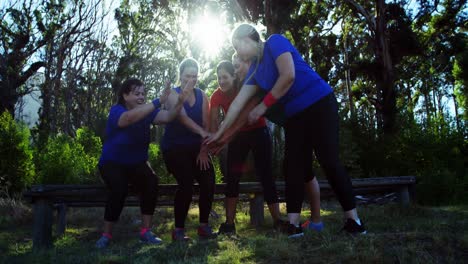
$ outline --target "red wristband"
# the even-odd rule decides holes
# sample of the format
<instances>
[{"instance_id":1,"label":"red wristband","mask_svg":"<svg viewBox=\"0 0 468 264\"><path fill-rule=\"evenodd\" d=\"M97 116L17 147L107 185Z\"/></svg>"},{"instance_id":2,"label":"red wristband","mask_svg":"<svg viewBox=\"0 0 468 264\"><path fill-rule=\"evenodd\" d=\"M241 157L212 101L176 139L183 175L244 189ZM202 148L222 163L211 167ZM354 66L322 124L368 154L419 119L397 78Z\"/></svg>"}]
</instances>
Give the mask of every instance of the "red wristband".
<instances>
[{"instance_id":1,"label":"red wristband","mask_svg":"<svg viewBox=\"0 0 468 264\"><path fill-rule=\"evenodd\" d=\"M265 106L269 107L276 103L277 101L277 100L271 93L270 91L265 97L264 96L263 102L265 105Z\"/></svg>"}]
</instances>

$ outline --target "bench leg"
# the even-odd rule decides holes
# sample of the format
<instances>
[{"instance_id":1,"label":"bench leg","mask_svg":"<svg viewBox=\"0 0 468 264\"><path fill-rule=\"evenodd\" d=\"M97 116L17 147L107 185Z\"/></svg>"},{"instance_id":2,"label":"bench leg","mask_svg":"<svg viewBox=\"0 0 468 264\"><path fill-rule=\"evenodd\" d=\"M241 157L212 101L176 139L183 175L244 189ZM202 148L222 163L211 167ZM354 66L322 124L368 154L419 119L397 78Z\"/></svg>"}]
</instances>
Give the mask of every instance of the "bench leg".
<instances>
[{"instance_id":1,"label":"bench leg","mask_svg":"<svg viewBox=\"0 0 468 264\"><path fill-rule=\"evenodd\" d=\"M66 218L67 208L66 204L58 204L57 207L57 234L58 236L62 236L65 232L67 222Z\"/></svg>"},{"instance_id":2,"label":"bench leg","mask_svg":"<svg viewBox=\"0 0 468 264\"><path fill-rule=\"evenodd\" d=\"M52 245L52 237L53 207L51 201L45 199L41 199L34 202L33 211L34 215L33 238L33 249L36 250L51 247Z\"/></svg>"},{"instance_id":3,"label":"bench leg","mask_svg":"<svg viewBox=\"0 0 468 264\"><path fill-rule=\"evenodd\" d=\"M402 205L406 206L410 204L410 198L408 186L404 186L399 189L398 199L401 205Z\"/></svg>"},{"instance_id":4,"label":"bench leg","mask_svg":"<svg viewBox=\"0 0 468 264\"><path fill-rule=\"evenodd\" d=\"M250 223L255 226L257 227L262 225L264 221L264 199L262 194L255 193L254 198L250 200Z\"/></svg>"}]
</instances>

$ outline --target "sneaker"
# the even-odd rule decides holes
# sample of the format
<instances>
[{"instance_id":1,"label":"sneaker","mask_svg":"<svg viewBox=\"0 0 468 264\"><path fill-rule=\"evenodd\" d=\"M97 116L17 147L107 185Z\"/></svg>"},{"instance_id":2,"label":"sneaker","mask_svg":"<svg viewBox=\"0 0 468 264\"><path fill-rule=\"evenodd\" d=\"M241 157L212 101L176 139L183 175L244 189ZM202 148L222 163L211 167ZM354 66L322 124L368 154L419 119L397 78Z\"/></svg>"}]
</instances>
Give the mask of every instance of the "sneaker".
<instances>
[{"instance_id":1,"label":"sneaker","mask_svg":"<svg viewBox=\"0 0 468 264\"><path fill-rule=\"evenodd\" d=\"M172 240L175 241L186 241L190 240L190 237L186 236L185 233L185 229L174 229L172 233Z\"/></svg>"},{"instance_id":2,"label":"sneaker","mask_svg":"<svg viewBox=\"0 0 468 264\"><path fill-rule=\"evenodd\" d=\"M358 223L354 220L350 218L348 218L345 223L343 229L342 227L342 232L343 230L345 231L349 234L353 235L366 234L367 232L365 228L364 224L361 219L361 225L357 224Z\"/></svg>"},{"instance_id":3,"label":"sneaker","mask_svg":"<svg viewBox=\"0 0 468 264\"><path fill-rule=\"evenodd\" d=\"M321 232L323 230L324 226L323 222L315 223L310 219L306 220L301 226L303 230L308 230L312 231Z\"/></svg>"},{"instance_id":4,"label":"sneaker","mask_svg":"<svg viewBox=\"0 0 468 264\"><path fill-rule=\"evenodd\" d=\"M149 244L153 244L157 245L162 243L162 240L154 235L150 230L148 230L142 235L140 235L140 241Z\"/></svg>"},{"instance_id":5,"label":"sneaker","mask_svg":"<svg viewBox=\"0 0 468 264\"><path fill-rule=\"evenodd\" d=\"M211 227L208 225L202 225L204 226L199 226L197 231L199 238L206 239L211 239L216 237L217 235L213 232Z\"/></svg>"},{"instance_id":6,"label":"sneaker","mask_svg":"<svg viewBox=\"0 0 468 264\"><path fill-rule=\"evenodd\" d=\"M301 226L300 225L296 227L295 225L291 224L289 224L287 230L288 239L289 238L296 238L304 236L304 234Z\"/></svg>"},{"instance_id":7,"label":"sneaker","mask_svg":"<svg viewBox=\"0 0 468 264\"><path fill-rule=\"evenodd\" d=\"M235 224L222 223L219 228L218 232L218 236L220 234L235 234L236 232Z\"/></svg>"},{"instance_id":8,"label":"sneaker","mask_svg":"<svg viewBox=\"0 0 468 264\"><path fill-rule=\"evenodd\" d=\"M107 238L109 237L103 235L96 243L96 245L95 243L96 248L100 249L107 248L110 243L110 238Z\"/></svg>"}]
</instances>

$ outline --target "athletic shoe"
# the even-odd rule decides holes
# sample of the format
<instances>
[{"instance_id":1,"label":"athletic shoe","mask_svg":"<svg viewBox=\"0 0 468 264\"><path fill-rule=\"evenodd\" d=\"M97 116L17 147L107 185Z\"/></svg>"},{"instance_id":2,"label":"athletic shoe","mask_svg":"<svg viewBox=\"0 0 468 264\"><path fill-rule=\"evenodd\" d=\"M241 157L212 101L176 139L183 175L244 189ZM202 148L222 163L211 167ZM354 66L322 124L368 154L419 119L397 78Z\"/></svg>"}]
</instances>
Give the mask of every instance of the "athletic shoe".
<instances>
[{"instance_id":1,"label":"athletic shoe","mask_svg":"<svg viewBox=\"0 0 468 264\"><path fill-rule=\"evenodd\" d=\"M218 236L220 234L227 234L225 235L235 234L236 232L235 224L222 223L219 228L218 232Z\"/></svg>"},{"instance_id":2,"label":"athletic shoe","mask_svg":"<svg viewBox=\"0 0 468 264\"><path fill-rule=\"evenodd\" d=\"M211 227L208 225L202 225L204 226L199 226L197 231L199 238L206 239L211 239L216 237L217 235L213 232Z\"/></svg>"},{"instance_id":3,"label":"athletic shoe","mask_svg":"<svg viewBox=\"0 0 468 264\"><path fill-rule=\"evenodd\" d=\"M323 230L324 226L323 222L315 223L310 219L309 219L301 225L302 229L304 230L308 230L312 231L321 232Z\"/></svg>"},{"instance_id":4,"label":"athletic shoe","mask_svg":"<svg viewBox=\"0 0 468 264\"><path fill-rule=\"evenodd\" d=\"M162 240L154 235L150 230L148 230L142 235L140 235L140 241L149 244L153 244L157 245L162 243Z\"/></svg>"},{"instance_id":5,"label":"athletic shoe","mask_svg":"<svg viewBox=\"0 0 468 264\"><path fill-rule=\"evenodd\" d=\"M304 234L301 226L296 226L292 224L289 224L287 230L288 239L289 238L296 238L304 236Z\"/></svg>"},{"instance_id":6,"label":"athletic shoe","mask_svg":"<svg viewBox=\"0 0 468 264\"><path fill-rule=\"evenodd\" d=\"M185 229L174 229L172 233L172 240L175 241L186 241L190 240L190 237L186 236L185 233Z\"/></svg>"},{"instance_id":7,"label":"athletic shoe","mask_svg":"<svg viewBox=\"0 0 468 264\"><path fill-rule=\"evenodd\" d=\"M96 245L95 243L96 248L101 249L107 248L110 243L110 238L107 238L109 237L103 235L96 243Z\"/></svg>"},{"instance_id":8,"label":"athletic shoe","mask_svg":"<svg viewBox=\"0 0 468 264\"><path fill-rule=\"evenodd\" d=\"M354 220L350 218L348 218L345 223L342 229L343 232L343 230L345 231L349 234L355 236L353 235L366 234L367 232L363 222L361 220L361 225L357 224L358 223Z\"/></svg>"}]
</instances>

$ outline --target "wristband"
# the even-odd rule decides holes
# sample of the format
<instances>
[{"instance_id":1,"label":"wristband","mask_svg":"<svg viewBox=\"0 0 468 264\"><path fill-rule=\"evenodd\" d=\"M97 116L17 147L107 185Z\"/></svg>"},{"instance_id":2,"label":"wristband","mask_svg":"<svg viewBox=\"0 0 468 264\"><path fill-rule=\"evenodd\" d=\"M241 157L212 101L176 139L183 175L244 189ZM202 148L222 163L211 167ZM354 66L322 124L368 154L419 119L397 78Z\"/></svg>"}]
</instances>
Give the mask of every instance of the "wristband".
<instances>
[{"instance_id":1,"label":"wristband","mask_svg":"<svg viewBox=\"0 0 468 264\"><path fill-rule=\"evenodd\" d=\"M264 97L263 102L265 105L265 106L269 107L276 103L277 101L277 99L270 93L272 92L268 92L266 96Z\"/></svg>"},{"instance_id":2,"label":"wristband","mask_svg":"<svg viewBox=\"0 0 468 264\"><path fill-rule=\"evenodd\" d=\"M161 107L161 104L159 98L152 101L152 102L155 108L156 109Z\"/></svg>"}]
</instances>

